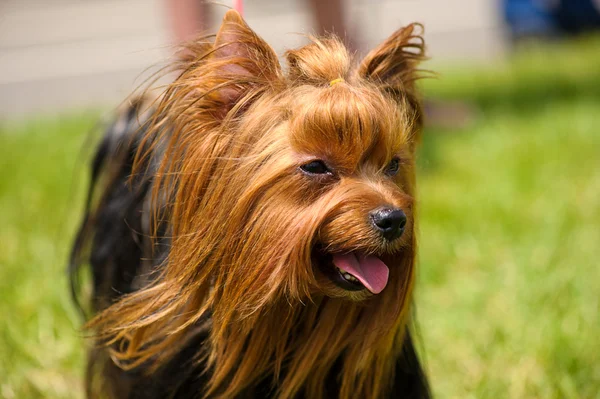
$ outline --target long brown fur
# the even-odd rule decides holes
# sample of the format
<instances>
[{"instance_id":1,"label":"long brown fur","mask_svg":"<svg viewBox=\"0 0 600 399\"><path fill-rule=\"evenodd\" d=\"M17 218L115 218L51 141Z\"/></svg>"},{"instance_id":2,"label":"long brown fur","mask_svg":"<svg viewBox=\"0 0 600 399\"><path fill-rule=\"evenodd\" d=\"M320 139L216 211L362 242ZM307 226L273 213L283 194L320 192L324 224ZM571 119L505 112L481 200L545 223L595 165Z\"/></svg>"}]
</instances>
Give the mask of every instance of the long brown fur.
<instances>
[{"instance_id":1,"label":"long brown fur","mask_svg":"<svg viewBox=\"0 0 600 399\"><path fill-rule=\"evenodd\" d=\"M417 64L423 57L423 43L416 24L400 29L356 66L342 42L335 37L313 38L310 45L286 53L288 69L283 71L273 50L244 23L237 13L229 11L214 41L199 41L188 45L188 58L180 63L181 73L160 98L136 158L135 174L151 173L154 235L165 226L171 247L156 279L101 311L87 324L120 367L131 370L144 364L150 374L170 359L187 341L191 328L210 314L209 346L199 349L198 355L206 360L211 377L204 397L233 397L271 373L280 398L292 398L302 390L308 398L324 398L324 380L338 358L342 361L339 398L384 398L394 376L395 359L400 353L409 316L415 273L416 240L414 158L422 117L414 82L418 77ZM380 256L390 268L389 284L380 295L347 292L334 285L315 268L314 250L318 246L329 252L360 250ZM403 209L409 219L402 238L390 243L383 242L365 221L365 215L384 203ZM298 172L299 165L316 158L325 160L337 170L334 177L311 179ZM393 156L400 156L400 171L394 179L381 173ZM146 170L144 161L160 150L161 160L157 170ZM344 79L330 86L331 80Z\"/></svg>"}]
</instances>

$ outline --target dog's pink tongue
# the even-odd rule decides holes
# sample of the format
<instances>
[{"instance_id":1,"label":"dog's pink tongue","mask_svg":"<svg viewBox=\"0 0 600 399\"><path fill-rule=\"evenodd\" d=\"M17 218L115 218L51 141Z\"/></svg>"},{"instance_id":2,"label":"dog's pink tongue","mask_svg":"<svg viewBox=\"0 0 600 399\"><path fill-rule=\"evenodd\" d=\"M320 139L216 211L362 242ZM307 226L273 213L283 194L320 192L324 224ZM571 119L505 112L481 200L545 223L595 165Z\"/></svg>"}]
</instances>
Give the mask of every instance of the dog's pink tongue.
<instances>
[{"instance_id":1,"label":"dog's pink tongue","mask_svg":"<svg viewBox=\"0 0 600 399\"><path fill-rule=\"evenodd\" d=\"M387 285L389 274L389 270L386 264L377 257L372 255L368 255L353 252L346 254L337 254L333 256L333 262L335 266L344 271L351 274L359 280L368 290L374 294L380 293Z\"/></svg>"}]
</instances>

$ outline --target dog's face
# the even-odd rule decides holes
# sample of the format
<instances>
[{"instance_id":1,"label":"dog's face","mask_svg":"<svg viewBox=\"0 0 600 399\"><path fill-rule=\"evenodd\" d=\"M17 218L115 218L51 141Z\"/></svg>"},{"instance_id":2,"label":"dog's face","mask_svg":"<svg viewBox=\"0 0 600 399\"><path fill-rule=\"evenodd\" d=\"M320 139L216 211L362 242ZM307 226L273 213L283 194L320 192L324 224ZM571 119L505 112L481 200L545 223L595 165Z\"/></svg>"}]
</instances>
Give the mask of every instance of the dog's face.
<instances>
[{"instance_id":1,"label":"dog's face","mask_svg":"<svg viewBox=\"0 0 600 399\"><path fill-rule=\"evenodd\" d=\"M414 124L410 113L399 108L395 100L367 82L357 85L343 81L330 86L302 85L285 89L276 95L257 100L240 118L235 140L239 151L228 178L232 183L230 193L222 192L222 203L246 216L240 224L230 225L242 243L253 242L253 253L246 252L246 258L259 259L265 269L285 275L291 288L298 281L307 282L309 292L359 300L399 288L394 282L405 278L403 257L412 257L413 234Z\"/></svg>"},{"instance_id":2,"label":"dog's face","mask_svg":"<svg viewBox=\"0 0 600 399\"><path fill-rule=\"evenodd\" d=\"M302 104L293 104L289 124L286 128L295 164L292 177L303 194L299 204L308 221L316 212L321 220L313 233L311 261L311 268L317 277L319 287L326 295L348 297L356 300L383 293L390 279L396 280L404 276L402 256L413 256L411 251L401 251L412 245L413 215L413 131L409 121L394 101L369 85L354 87L344 81L331 87L299 90L308 92L293 97L302 99Z\"/></svg>"}]
</instances>

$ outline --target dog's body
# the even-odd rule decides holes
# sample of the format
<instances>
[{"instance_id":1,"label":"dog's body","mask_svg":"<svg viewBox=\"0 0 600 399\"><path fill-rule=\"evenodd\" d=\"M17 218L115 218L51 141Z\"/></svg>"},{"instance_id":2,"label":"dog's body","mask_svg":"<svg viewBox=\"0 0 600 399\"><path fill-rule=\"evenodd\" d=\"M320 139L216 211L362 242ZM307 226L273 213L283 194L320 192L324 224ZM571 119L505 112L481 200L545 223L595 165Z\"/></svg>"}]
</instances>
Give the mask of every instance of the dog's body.
<instances>
[{"instance_id":1,"label":"dog's body","mask_svg":"<svg viewBox=\"0 0 600 399\"><path fill-rule=\"evenodd\" d=\"M398 32L365 59L358 70L352 70L345 50L337 39L325 39L288 54L290 70L285 77L269 47L252 32L234 12L229 12L214 43L191 46L192 58L184 63L182 73L157 103L151 106L139 99L123 110L104 138L94 159L88 209L72 254L72 272L83 262L91 263L93 281L92 308L97 314L88 325L97 333L98 346L90 351L87 395L123 398L282 397L332 398L365 397L424 398L430 395L409 331L411 295L414 277L414 147L422 116L414 92L415 67L422 49L410 27Z\"/></svg>"}]
</instances>

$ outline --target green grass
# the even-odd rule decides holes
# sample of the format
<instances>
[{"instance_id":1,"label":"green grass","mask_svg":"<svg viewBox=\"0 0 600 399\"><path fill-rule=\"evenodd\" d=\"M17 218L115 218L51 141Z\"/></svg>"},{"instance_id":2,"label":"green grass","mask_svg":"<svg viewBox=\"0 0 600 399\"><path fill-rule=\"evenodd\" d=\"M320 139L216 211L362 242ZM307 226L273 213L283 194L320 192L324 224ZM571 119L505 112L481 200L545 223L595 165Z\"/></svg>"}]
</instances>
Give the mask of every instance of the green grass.
<instances>
[{"instance_id":1,"label":"green grass","mask_svg":"<svg viewBox=\"0 0 600 399\"><path fill-rule=\"evenodd\" d=\"M421 221L420 280L418 298L420 324L434 390L440 398L600 398L600 264L598 260L600 235L600 60L597 40L578 44L570 48L530 49L508 65L477 71L462 70L446 74L439 81L429 82L424 88L433 96L472 102L480 111L472 126L457 132L428 132L423 147L420 180Z\"/></svg>"},{"instance_id":2,"label":"green grass","mask_svg":"<svg viewBox=\"0 0 600 399\"><path fill-rule=\"evenodd\" d=\"M85 183L84 175L77 173L87 166L80 156L84 140L98 115L78 115L62 118L42 119L20 124L8 124L0 127L0 370L0 398L61 398L82 396L83 353L78 331L80 320L70 301L65 268L68 249L76 224L80 219L83 199L82 190Z\"/></svg>"},{"instance_id":3,"label":"green grass","mask_svg":"<svg viewBox=\"0 0 600 399\"><path fill-rule=\"evenodd\" d=\"M429 97L467 102L475 108L475 118L468 127L457 130L428 129L425 134L419 163L420 211L420 266L417 300L420 329L435 393L441 398L600 398L600 266L598 261L600 238L600 61L600 40L590 40L572 45L559 45L543 49L530 49L510 62L486 68L446 68L439 79L426 82L424 88ZM80 397L84 361L77 314L69 299L65 267L69 244L80 217L87 156L80 156L88 132L98 118L94 113L0 125L0 398Z\"/></svg>"}]
</instances>

